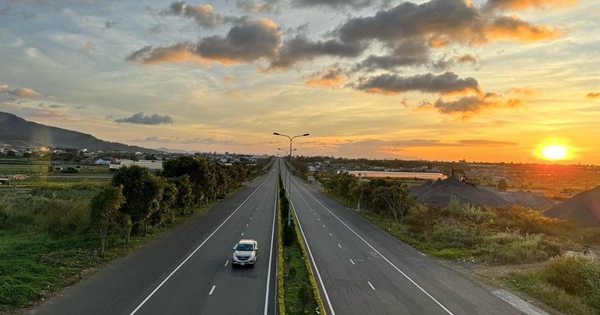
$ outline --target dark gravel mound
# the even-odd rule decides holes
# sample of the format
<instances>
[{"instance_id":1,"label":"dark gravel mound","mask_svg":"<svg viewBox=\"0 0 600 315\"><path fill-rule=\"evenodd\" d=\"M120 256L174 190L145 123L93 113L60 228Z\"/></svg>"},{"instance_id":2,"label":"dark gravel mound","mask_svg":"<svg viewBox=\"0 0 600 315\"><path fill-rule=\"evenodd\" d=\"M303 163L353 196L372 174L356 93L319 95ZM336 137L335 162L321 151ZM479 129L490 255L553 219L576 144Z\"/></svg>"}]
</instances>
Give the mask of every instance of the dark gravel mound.
<instances>
[{"instance_id":1,"label":"dark gravel mound","mask_svg":"<svg viewBox=\"0 0 600 315\"><path fill-rule=\"evenodd\" d=\"M545 216L549 217L574 221L590 226L600 226L600 185L590 190L582 192L569 199L566 200L549 209L543 213Z\"/></svg>"},{"instance_id":2,"label":"dark gravel mound","mask_svg":"<svg viewBox=\"0 0 600 315\"><path fill-rule=\"evenodd\" d=\"M418 202L427 203L432 203L446 205L451 199L453 195L460 200L460 202L480 205L499 206L513 204L519 204L530 208L545 209L553 205L555 203L550 199L538 194L528 193L522 191L510 192L500 192L494 189L470 185L451 177L441 181L429 181L422 185L410 187L409 192Z\"/></svg>"}]
</instances>

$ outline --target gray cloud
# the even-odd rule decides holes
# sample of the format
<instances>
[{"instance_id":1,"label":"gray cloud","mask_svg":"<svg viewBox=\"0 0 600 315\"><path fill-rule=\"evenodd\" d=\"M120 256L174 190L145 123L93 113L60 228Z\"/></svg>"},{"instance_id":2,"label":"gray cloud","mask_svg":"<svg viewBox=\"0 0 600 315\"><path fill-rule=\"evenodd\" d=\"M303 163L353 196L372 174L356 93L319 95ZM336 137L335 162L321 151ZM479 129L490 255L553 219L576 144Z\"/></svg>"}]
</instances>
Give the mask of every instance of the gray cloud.
<instances>
[{"instance_id":1,"label":"gray cloud","mask_svg":"<svg viewBox=\"0 0 600 315\"><path fill-rule=\"evenodd\" d=\"M370 41L374 39L386 43L392 43L402 40L415 37L426 38L431 47L442 47L454 42L470 44L481 44L494 39L517 39L523 41L532 41L550 38L560 35L561 31L544 26L533 25L514 17L487 15L476 6L469 2L462 0L433 0L419 5L409 2L404 2L395 7L385 10L378 11L375 15L367 17L351 18L332 32L345 42Z\"/></svg>"},{"instance_id":2,"label":"gray cloud","mask_svg":"<svg viewBox=\"0 0 600 315\"><path fill-rule=\"evenodd\" d=\"M283 4L283 0L267 0L262 2L258 2L245 0L241 0L237 2L237 7L249 13L276 13L281 11Z\"/></svg>"},{"instance_id":3,"label":"gray cloud","mask_svg":"<svg viewBox=\"0 0 600 315\"><path fill-rule=\"evenodd\" d=\"M483 111L496 108L513 108L521 105L522 101L519 99L514 99L504 100L501 95L494 93L488 93L484 94L466 96L453 100L445 100L441 98L431 104L424 104L423 107L432 108L444 114L460 114L465 119Z\"/></svg>"},{"instance_id":4,"label":"gray cloud","mask_svg":"<svg viewBox=\"0 0 600 315\"><path fill-rule=\"evenodd\" d=\"M355 89L360 90L377 93L388 94L392 94L403 93L411 91L419 91L429 93L451 94L456 93L462 94L468 92L480 93L481 89L476 79L470 78L460 79L454 72L445 72L444 74L438 75L430 73L408 77L403 77L392 74L384 74L361 80L355 85Z\"/></svg>"},{"instance_id":5,"label":"gray cloud","mask_svg":"<svg viewBox=\"0 0 600 315\"><path fill-rule=\"evenodd\" d=\"M166 15L172 15L181 16L194 19L198 26L205 28L211 29L216 27L222 24L226 17L220 13L213 10L212 6L208 5L191 5L184 2L173 2L170 6L168 10L161 12Z\"/></svg>"},{"instance_id":6,"label":"gray cloud","mask_svg":"<svg viewBox=\"0 0 600 315\"><path fill-rule=\"evenodd\" d=\"M188 43L181 43L164 47L147 46L133 52L126 57L126 61L133 61L144 64L153 64L167 62L196 60L201 61L218 61L225 64L256 61L262 59L272 60L276 58L281 41L282 33L272 21L264 19L254 20L245 18L240 20L230 30L226 36L211 36L200 39L196 44Z\"/></svg>"},{"instance_id":7,"label":"gray cloud","mask_svg":"<svg viewBox=\"0 0 600 315\"><path fill-rule=\"evenodd\" d=\"M358 64L355 68L355 70L374 71L381 69L388 70L392 70L398 67L423 65L429 61L430 48L425 43L423 40L414 40L408 39L401 41L391 50L389 54L380 56L372 55Z\"/></svg>"},{"instance_id":8,"label":"gray cloud","mask_svg":"<svg viewBox=\"0 0 600 315\"><path fill-rule=\"evenodd\" d=\"M350 57L357 57L365 50L366 45L359 43L343 43L337 40L333 39L325 41L310 41L304 36L299 35L292 39L285 41L279 52L278 59L271 62L270 69L283 68L287 68L298 62L311 60L323 56Z\"/></svg>"},{"instance_id":9,"label":"gray cloud","mask_svg":"<svg viewBox=\"0 0 600 315\"><path fill-rule=\"evenodd\" d=\"M128 117L121 119L117 119L113 122L122 123L127 123L147 125L172 124L174 119L167 115L162 115L154 114L150 116L144 116L143 111L130 117Z\"/></svg>"},{"instance_id":10,"label":"gray cloud","mask_svg":"<svg viewBox=\"0 0 600 315\"><path fill-rule=\"evenodd\" d=\"M475 56L468 54L462 54L464 55L453 56L449 58L445 56L434 62L431 65L432 68L438 70L448 70L453 66L459 64L471 64L472 66L476 66L478 62L477 58Z\"/></svg>"},{"instance_id":11,"label":"gray cloud","mask_svg":"<svg viewBox=\"0 0 600 315\"><path fill-rule=\"evenodd\" d=\"M292 0L292 5L299 7L318 6L322 6L334 8L352 8L357 9L367 7L372 5L376 1L372 0Z\"/></svg>"},{"instance_id":12,"label":"gray cloud","mask_svg":"<svg viewBox=\"0 0 600 315\"><path fill-rule=\"evenodd\" d=\"M196 53L204 58L213 59L223 59L233 61L244 61L246 62L255 61L262 58L272 59L277 55L277 51L282 39L281 32L274 23L269 20L255 20L243 19L241 23L233 26L225 37L219 36L215 36L204 38L199 41L196 49Z\"/></svg>"},{"instance_id":13,"label":"gray cloud","mask_svg":"<svg viewBox=\"0 0 600 315\"><path fill-rule=\"evenodd\" d=\"M114 21L107 20L105 23L105 29L109 29L115 26L117 23L118 22Z\"/></svg>"}]
</instances>

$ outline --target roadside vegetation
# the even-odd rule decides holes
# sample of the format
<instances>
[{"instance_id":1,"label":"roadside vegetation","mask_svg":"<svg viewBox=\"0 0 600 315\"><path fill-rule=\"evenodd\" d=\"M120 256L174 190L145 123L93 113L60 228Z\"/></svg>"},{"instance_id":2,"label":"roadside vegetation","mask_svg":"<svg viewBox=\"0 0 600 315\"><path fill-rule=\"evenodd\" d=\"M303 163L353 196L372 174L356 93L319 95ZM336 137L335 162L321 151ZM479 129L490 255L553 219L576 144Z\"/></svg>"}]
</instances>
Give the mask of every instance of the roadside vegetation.
<instances>
[{"instance_id":1,"label":"roadside vegetation","mask_svg":"<svg viewBox=\"0 0 600 315\"><path fill-rule=\"evenodd\" d=\"M297 226L295 218L291 220L289 225L287 220L290 209L289 202L283 181L279 179L279 218L280 244L282 245L280 249L281 256L278 265L280 269L279 274L278 294L279 296L279 314L325 314L323 305L320 298L304 245Z\"/></svg>"},{"instance_id":2,"label":"roadside vegetation","mask_svg":"<svg viewBox=\"0 0 600 315\"><path fill-rule=\"evenodd\" d=\"M360 214L389 233L426 254L454 262L468 263L478 267L494 269L500 266L509 266L503 272L492 275L481 274L482 279L494 279L494 283L531 296L562 312L569 314L600 314L600 260L592 254L585 254L588 245L598 245L600 241L600 227L586 227L565 221L544 217L539 211L516 205L493 207L465 204L453 198L447 205L428 205L416 203L408 193L408 187L403 181L380 178L359 184L356 177L342 173L327 173L320 176L324 192L351 209L356 209L360 199Z\"/></svg>"},{"instance_id":3,"label":"roadside vegetation","mask_svg":"<svg viewBox=\"0 0 600 315\"><path fill-rule=\"evenodd\" d=\"M0 312L9 311L43 300L61 288L75 283L105 263L124 256L208 207L215 201L238 189L246 179L258 176L266 165L252 165L237 163L228 166L208 160L201 156L182 156L164 162L163 171L157 174L138 166L123 167L109 178L66 180L62 177L22 176L20 181L11 180L11 186L2 186L0 190L0 272Z\"/></svg>"}]
</instances>

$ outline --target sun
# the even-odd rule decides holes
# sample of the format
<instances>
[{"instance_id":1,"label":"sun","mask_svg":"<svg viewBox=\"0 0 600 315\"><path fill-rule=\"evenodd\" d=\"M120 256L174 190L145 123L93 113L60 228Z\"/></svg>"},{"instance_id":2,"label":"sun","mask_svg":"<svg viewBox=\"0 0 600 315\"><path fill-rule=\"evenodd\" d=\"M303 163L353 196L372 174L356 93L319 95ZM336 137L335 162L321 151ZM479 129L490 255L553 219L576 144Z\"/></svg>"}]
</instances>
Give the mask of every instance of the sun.
<instances>
[{"instance_id":1,"label":"sun","mask_svg":"<svg viewBox=\"0 0 600 315\"><path fill-rule=\"evenodd\" d=\"M543 148L541 152L544 157L550 160L558 160L563 159L567 157L568 149L566 146L560 145L548 145Z\"/></svg>"}]
</instances>

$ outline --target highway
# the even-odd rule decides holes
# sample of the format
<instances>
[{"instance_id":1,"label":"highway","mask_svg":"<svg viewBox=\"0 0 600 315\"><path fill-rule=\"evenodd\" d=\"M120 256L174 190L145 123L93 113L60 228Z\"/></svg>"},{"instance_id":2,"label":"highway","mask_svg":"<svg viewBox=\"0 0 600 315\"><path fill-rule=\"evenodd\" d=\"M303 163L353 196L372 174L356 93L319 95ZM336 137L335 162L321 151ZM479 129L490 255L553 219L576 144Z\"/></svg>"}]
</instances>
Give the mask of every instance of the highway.
<instances>
[{"instance_id":1,"label":"highway","mask_svg":"<svg viewBox=\"0 0 600 315\"><path fill-rule=\"evenodd\" d=\"M110 264L95 274L27 312L29 314L75 314L79 315L132 314L276 314L276 243L275 220L278 172L275 168L233 195L217 203L204 213L196 216L122 259ZM258 242L258 260L255 268L232 268L231 261L234 245L242 238L255 238Z\"/></svg>"},{"instance_id":2,"label":"highway","mask_svg":"<svg viewBox=\"0 0 600 315\"><path fill-rule=\"evenodd\" d=\"M276 162L273 169L241 190L122 259L111 264L57 296L27 311L27 314L224 314L277 314L276 301L276 249L275 216L279 168L284 165ZM290 191L292 203L326 310L328 315L382 314L524 314L483 287L392 237L357 214L354 210L346 208L318 191L315 186L293 177ZM259 258L255 268L231 268L232 247L240 238L255 238L259 245ZM289 178L284 170L283 177L288 183Z\"/></svg>"},{"instance_id":3,"label":"highway","mask_svg":"<svg viewBox=\"0 0 600 315\"><path fill-rule=\"evenodd\" d=\"M492 294L488 290L394 238L357 214L354 210L346 208L320 192L314 187L294 177L292 181L291 200L303 235L326 310L329 315L378 314L525 314Z\"/></svg>"}]
</instances>

